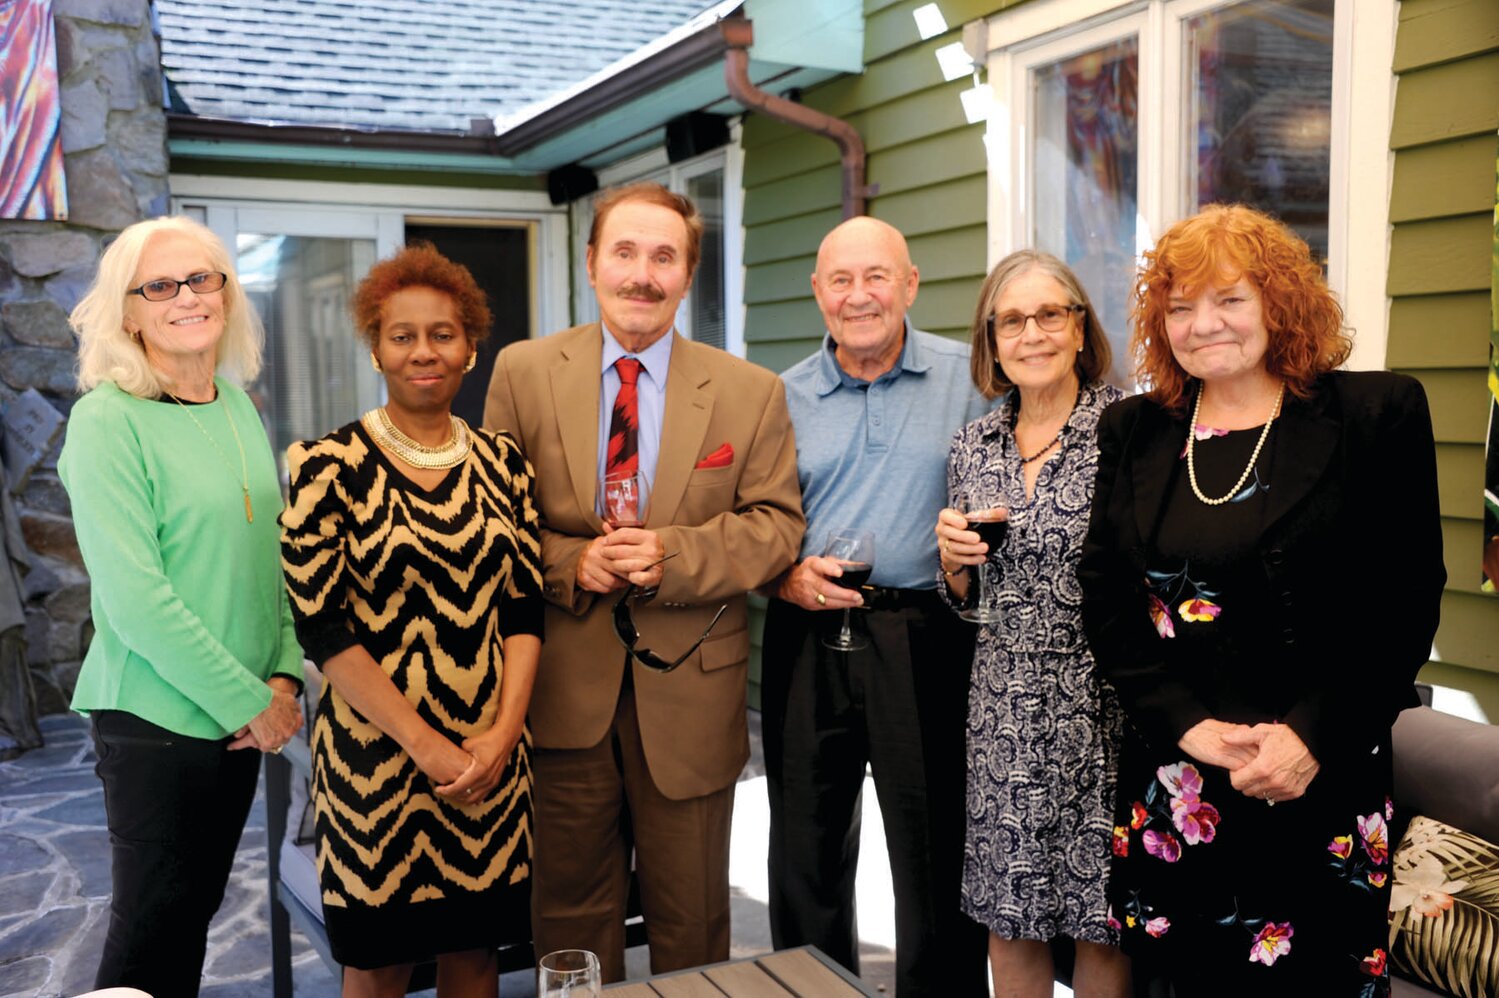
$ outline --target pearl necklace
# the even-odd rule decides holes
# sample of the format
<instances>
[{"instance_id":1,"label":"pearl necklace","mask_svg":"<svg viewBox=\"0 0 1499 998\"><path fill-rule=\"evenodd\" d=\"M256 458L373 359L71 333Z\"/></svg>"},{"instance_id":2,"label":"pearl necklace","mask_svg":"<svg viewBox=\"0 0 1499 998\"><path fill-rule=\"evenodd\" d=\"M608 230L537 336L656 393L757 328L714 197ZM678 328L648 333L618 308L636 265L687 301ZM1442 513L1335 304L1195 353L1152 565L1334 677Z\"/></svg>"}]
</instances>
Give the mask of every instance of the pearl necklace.
<instances>
[{"instance_id":1,"label":"pearl necklace","mask_svg":"<svg viewBox=\"0 0 1499 998\"><path fill-rule=\"evenodd\" d=\"M245 451L230 412L228 400L224 400L223 409L236 443L240 460L240 480L247 523L253 523L253 512L248 481L247 462ZM181 406L201 432L208 440L233 475L232 463L217 442L198 419L190 407L173 393L165 393Z\"/></svg>"},{"instance_id":2,"label":"pearl necklace","mask_svg":"<svg viewBox=\"0 0 1499 998\"><path fill-rule=\"evenodd\" d=\"M450 414L451 435L447 442L435 447L422 444L401 431L390 419L383 406L367 412L360 421L376 442L404 462L419 469L430 470L450 469L464 462L471 448L470 432L464 420Z\"/></svg>"},{"instance_id":3,"label":"pearl necklace","mask_svg":"<svg viewBox=\"0 0 1499 998\"><path fill-rule=\"evenodd\" d=\"M1228 492L1221 498L1209 498L1199 487L1195 470L1194 447L1196 436L1195 430L1198 420L1203 391L1199 388L1188 430L1186 453L1190 486L1197 499L1211 507L1227 503L1240 491L1252 472L1273 424L1279 414L1286 387L1282 381L1272 411L1264 426L1244 471Z\"/></svg>"}]
</instances>

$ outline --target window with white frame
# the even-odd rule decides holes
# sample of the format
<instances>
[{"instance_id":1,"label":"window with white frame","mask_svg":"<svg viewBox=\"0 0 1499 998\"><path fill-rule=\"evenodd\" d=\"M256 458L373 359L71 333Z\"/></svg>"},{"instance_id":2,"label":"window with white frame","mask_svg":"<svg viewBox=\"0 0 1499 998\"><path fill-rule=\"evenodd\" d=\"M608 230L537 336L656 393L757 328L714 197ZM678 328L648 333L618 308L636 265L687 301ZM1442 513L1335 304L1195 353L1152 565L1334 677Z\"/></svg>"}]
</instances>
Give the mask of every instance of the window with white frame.
<instances>
[{"instance_id":1,"label":"window with white frame","mask_svg":"<svg viewBox=\"0 0 1499 998\"><path fill-rule=\"evenodd\" d=\"M1363 250L1350 245L1348 169L1353 4L1344 0L1036 0L991 17L987 23L989 82L994 92L987 141L990 152L990 262L1022 246L1047 250L1066 260L1082 279L1121 358L1127 337L1128 297L1139 256L1165 227L1211 202L1245 202L1278 216L1305 238L1347 304L1350 252L1372 258L1383 244L1383 231ZM1358 13L1373 21L1389 0L1364 0ZM1366 138L1387 153L1387 123L1383 134L1371 127ZM1366 206L1381 218L1385 210L1382 190L1379 203Z\"/></svg>"},{"instance_id":2,"label":"window with white frame","mask_svg":"<svg viewBox=\"0 0 1499 998\"><path fill-rule=\"evenodd\" d=\"M704 220L700 259L689 291L678 311L675 328L684 336L744 357L743 314L741 153L735 125L731 145L675 164L669 164L662 148L600 170L601 189L641 181L654 181L693 200ZM593 217L594 194L572 204L574 259L574 318L579 324L599 320L597 301L587 279L586 248Z\"/></svg>"}]
</instances>

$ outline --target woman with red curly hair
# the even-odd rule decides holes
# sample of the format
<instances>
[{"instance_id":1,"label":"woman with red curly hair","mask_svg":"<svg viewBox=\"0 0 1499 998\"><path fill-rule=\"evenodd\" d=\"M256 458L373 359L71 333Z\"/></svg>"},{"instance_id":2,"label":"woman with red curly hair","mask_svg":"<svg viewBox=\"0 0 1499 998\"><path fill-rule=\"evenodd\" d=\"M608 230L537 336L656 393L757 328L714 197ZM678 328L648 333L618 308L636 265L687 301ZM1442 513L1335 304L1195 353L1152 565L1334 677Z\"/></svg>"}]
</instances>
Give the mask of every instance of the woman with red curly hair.
<instances>
[{"instance_id":1,"label":"woman with red curly hair","mask_svg":"<svg viewBox=\"0 0 1499 998\"><path fill-rule=\"evenodd\" d=\"M1084 623L1099 668L1114 686L1130 722L1121 758L1110 889L1111 912L1137 970L1137 993L1151 995L1385 995L1391 806L1390 729L1397 713L1414 702L1414 675L1428 657L1444 580L1433 437L1421 384L1397 373L1336 371L1350 352L1340 310L1306 244L1282 224L1244 205L1215 205L1173 226L1146 257L1134 291L1132 344L1146 392L1110 407L1099 424L1100 457L1092 517L1080 567Z\"/></svg>"},{"instance_id":2,"label":"woman with red curly hair","mask_svg":"<svg viewBox=\"0 0 1499 998\"><path fill-rule=\"evenodd\" d=\"M344 996L404 995L415 963L436 958L438 995L493 998L497 991L496 943L530 933L527 897L531 834L529 739L524 725L542 641L540 545L531 467L510 435L469 428L450 408L492 320L483 295L467 270L422 243L377 263L355 293L352 312L387 387L388 403L322 438L290 447L291 498L282 518L282 558L300 642L327 679L312 732L314 811L323 907L332 955L344 966Z\"/></svg>"}]
</instances>

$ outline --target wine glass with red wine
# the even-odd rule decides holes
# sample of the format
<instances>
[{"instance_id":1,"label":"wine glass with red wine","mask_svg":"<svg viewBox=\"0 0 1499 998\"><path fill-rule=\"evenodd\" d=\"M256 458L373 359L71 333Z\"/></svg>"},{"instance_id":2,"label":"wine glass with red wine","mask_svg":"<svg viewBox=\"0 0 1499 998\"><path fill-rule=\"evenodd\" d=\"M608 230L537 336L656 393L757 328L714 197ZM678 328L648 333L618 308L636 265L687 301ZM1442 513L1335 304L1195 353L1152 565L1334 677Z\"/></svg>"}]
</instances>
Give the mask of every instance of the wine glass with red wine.
<instances>
[{"instance_id":1,"label":"wine glass with red wine","mask_svg":"<svg viewBox=\"0 0 1499 998\"><path fill-rule=\"evenodd\" d=\"M993 593L988 581L988 561L994 561L997 570L1000 566L997 557L1011 522L1006 509L1002 507L966 511L967 529L978 533L982 542L988 545L985 564L978 566L976 598L973 605L960 612L962 619L981 624L997 624L1001 619L1001 612L993 598Z\"/></svg>"},{"instance_id":2,"label":"wine glass with red wine","mask_svg":"<svg viewBox=\"0 0 1499 998\"><path fill-rule=\"evenodd\" d=\"M601 514L603 519L615 528L644 526L649 500L649 486L645 475L638 473L618 473L604 477L600 482Z\"/></svg>"},{"instance_id":3,"label":"wine glass with red wine","mask_svg":"<svg viewBox=\"0 0 1499 998\"><path fill-rule=\"evenodd\" d=\"M846 528L830 532L822 556L839 561L844 573L833 581L842 588L857 589L868 583L872 573L874 561L874 534L870 531ZM837 635L824 637L823 644L829 648L842 651L852 651L868 647L868 642L864 637L854 634L851 627L850 609L844 608L841 629Z\"/></svg>"}]
</instances>

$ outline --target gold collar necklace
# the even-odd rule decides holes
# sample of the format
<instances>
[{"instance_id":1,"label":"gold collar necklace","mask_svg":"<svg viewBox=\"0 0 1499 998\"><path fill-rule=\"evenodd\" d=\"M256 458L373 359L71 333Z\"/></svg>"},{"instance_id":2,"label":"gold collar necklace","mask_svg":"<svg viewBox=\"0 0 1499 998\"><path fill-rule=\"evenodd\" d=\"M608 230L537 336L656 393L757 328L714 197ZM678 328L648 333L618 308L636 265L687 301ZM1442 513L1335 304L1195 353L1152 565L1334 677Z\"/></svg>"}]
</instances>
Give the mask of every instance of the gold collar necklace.
<instances>
[{"instance_id":1,"label":"gold collar necklace","mask_svg":"<svg viewBox=\"0 0 1499 998\"><path fill-rule=\"evenodd\" d=\"M450 436L447 442L435 447L422 444L401 431L391 420L383 406L366 413L360 420L375 442L409 465L424 470L450 469L464 462L471 448L470 432L465 422L458 417L450 414Z\"/></svg>"},{"instance_id":2,"label":"gold collar necklace","mask_svg":"<svg viewBox=\"0 0 1499 998\"><path fill-rule=\"evenodd\" d=\"M1286 385L1281 382L1273 408L1265 424L1245 469L1231 489L1221 498L1209 498L1199 487L1195 470L1194 448L1198 418L1204 388L1199 388L1188 430L1186 452L1190 486L1197 499L1210 506L1222 505L1237 495L1248 479L1254 468L1274 422L1280 412Z\"/></svg>"},{"instance_id":3,"label":"gold collar necklace","mask_svg":"<svg viewBox=\"0 0 1499 998\"><path fill-rule=\"evenodd\" d=\"M225 400L222 407L234 437L239 454L240 464L240 480L247 523L253 523L253 513L248 480L246 455L236 426L229 411L229 403ZM186 412L200 431L208 440L233 475L233 466L227 455L198 419L190 407L173 393L165 393Z\"/></svg>"}]
</instances>

